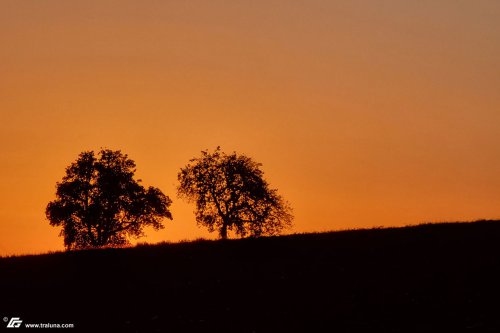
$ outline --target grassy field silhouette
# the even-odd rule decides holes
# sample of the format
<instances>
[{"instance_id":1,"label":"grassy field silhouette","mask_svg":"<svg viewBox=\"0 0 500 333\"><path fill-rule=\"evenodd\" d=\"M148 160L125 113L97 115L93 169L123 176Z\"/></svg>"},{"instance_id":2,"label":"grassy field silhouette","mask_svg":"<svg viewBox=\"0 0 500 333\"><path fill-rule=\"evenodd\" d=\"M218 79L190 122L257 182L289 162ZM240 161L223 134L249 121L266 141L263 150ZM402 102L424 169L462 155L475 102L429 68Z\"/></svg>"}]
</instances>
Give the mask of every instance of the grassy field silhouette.
<instances>
[{"instance_id":1,"label":"grassy field silhouette","mask_svg":"<svg viewBox=\"0 0 500 333\"><path fill-rule=\"evenodd\" d=\"M75 251L41 255L0 258L0 284L2 288L0 307L0 316L17 316L28 322L68 322L77 325L73 331L160 332L297 332L377 330L386 332L480 330L500 329L499 303L500 289L500 221L478 221L467 223L451 223L429 224L400 228L372 229L234 240L188 242L175 244L145 245L132 248Z\"/></svg>"}]
</instances>

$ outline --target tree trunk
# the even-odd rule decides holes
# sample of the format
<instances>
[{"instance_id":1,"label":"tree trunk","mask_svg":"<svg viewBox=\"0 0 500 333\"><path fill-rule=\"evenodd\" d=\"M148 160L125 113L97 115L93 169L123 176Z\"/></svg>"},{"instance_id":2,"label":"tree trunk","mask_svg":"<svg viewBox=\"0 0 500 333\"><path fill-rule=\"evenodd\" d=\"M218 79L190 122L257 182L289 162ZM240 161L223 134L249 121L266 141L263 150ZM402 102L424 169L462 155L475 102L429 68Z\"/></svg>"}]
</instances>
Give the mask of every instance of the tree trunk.
<instances>
[{"instance_id":1,"label":"tree trunk","mask_svg":"<svg viewBox=\"0 0 500 333\"><path fill-rule=\"evenodd\" d=\"M227 239L227 224L228 223L224 222L220 230L220 238L223 239Z\"/></svg>"}]
</instances>

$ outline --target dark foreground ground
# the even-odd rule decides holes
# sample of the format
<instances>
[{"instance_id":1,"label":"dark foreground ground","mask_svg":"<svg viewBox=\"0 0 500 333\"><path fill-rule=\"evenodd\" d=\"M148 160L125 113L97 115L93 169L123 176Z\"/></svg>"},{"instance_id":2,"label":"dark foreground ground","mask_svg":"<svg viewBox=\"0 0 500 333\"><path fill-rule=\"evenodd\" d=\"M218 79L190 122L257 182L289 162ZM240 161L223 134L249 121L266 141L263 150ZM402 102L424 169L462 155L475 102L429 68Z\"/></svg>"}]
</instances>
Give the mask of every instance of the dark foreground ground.
<instances>
[{"instance_id":1,"label":"dark foreground ground","mask_svg":"<svg viewBox=\"0 0 500 333\"><path fill-rule=\"evenodd\" d=\"M438 224L392 229L378 229L225 241L205 241L121 249L109 249L0 259L0 328L7 331L3 318L19 317L26 323L75 323L75 330L61 329L57 331L116 332L347 332L353 331L412 332L500 331L500 220L483 222Z\"/></svg>"}]
</instances>

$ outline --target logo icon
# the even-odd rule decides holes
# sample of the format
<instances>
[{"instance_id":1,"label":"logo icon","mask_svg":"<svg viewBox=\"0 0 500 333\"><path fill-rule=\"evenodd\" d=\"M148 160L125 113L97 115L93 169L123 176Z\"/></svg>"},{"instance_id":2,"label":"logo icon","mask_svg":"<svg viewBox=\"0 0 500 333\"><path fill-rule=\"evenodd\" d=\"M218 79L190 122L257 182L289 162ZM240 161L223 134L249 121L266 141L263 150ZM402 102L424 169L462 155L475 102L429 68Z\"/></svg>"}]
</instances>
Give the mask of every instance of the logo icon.
<instances>
[{"instance_id":1,"label":"logo icon","mask_svg":"<svg viewBox=\"0 0 500 333\"><path fill-rule=\"evenodd\" d=\"M19 328L22 322L19 317L12 317L7 325L7 328Z\"/></svg>"}]
</instances>

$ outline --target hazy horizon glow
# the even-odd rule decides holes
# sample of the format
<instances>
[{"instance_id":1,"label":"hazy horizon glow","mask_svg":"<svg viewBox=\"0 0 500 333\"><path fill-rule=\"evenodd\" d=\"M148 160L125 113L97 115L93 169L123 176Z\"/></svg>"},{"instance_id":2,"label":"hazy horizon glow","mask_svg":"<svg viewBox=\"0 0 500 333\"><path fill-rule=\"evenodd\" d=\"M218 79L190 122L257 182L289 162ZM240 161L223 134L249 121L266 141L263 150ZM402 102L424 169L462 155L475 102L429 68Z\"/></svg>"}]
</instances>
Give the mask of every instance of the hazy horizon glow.
<instances>
[{"instance_id":1,"label":"hazy horizon glow","mask_svg":"<svg viewBox=\"0 0 500 333\"><path fill-rule=\"evenodd\" d=\"M420 1L415 3L392 0L378 1L192 1L188 3L169 1L21 1L7 0L0 3L0 162L0 255L63 250L63 241L57 228L50 227L44 215L45 205L54 198L56 182L62 179L65 169L83 150L120 149L137 163L137 175L145 185L157 186L173 199L173 221L165 220L165 230L149 233L140 242L173 241L215 236L196 226L192 206L175 197L176 172L202 150L220 145L224 151L244 153L262 163L267 180L293 205L295 218L294 233L378 226L397 226L423 222L500 218L500 60L500 3L496 1Z\"/></svg>"}]
</instances>

